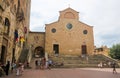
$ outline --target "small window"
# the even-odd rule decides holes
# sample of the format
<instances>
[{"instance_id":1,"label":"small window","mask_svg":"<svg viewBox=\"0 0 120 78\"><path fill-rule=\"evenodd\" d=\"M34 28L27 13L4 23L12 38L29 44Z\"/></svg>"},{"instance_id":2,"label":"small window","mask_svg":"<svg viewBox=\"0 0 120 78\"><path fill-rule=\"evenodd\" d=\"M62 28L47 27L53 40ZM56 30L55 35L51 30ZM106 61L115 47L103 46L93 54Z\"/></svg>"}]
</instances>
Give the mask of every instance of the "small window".
<instances>
[{"instance_id":1,"label":"small window","mask_svg":"<svg viewBox=\"0 0 120 78\"><path fill-rule=\"evenodd\" d=\"M56 29L54 28L52 28L51 32L54 33L56 32Z\"/></svg>"},{"instance_id":2,"label":"small window","mask_svg":"<svg viewBox=\"0 0 120 78\"><path fill-rule=\"evenodd\" d=\"M5 26L10 26L10 23L8 18L5 18Z\"/></svg>"},{"instance_id":3,"label":"small window","mask_svg":"<svg viewBox=\"0 0 120 78\"><path fill-rule=\"evenodd\" d=\"M86 30L84 30L83 33L86 34L89 32Z\"/></svg>"},{"instance_id":4,"label":"small window","mask_svg":"<svg viewBox=\"0 0 120 78\"><path fill-rule=\"evenodd\" d=\"M4 33L9 34L10 23L8 18L5 18L4 29Z\"/></svg>"},{"instance_id":5,"label":"small window","mask_svg":"<svg viewBox=\"0 0 120 78\"><path fill-rule=\"evenodd\" d=\"M71 23L69 23L66 25L67 29L72 29L72 27L73 27Z\"/></svg>"}]
</instances>

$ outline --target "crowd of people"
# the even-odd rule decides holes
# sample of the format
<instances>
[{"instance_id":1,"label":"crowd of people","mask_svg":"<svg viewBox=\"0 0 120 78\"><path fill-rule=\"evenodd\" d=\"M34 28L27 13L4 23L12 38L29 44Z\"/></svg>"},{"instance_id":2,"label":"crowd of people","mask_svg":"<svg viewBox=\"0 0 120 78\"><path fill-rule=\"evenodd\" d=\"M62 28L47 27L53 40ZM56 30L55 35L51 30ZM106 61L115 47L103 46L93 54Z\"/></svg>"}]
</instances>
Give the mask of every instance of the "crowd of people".
<instances>
[{"instance_id":1,"label":"crowd of people","mask_svg":"<svg viewBox=\"0 0 120 78\"><path fill-rule=\"evenodd\" d=\"M15 61L11 63L10 64L10 60L9 62L8 60L6 64L4 64L0 62L0 77L3 76L8 76L10 72L11 73L15 73L17 75L15 76L19 76L23 74L22 73L24 70L24 64L20 62L19 63L15 63L17 62Z\"/></svg>"},{"instance_id":2,"label":"crowd of people","mask_svg":"<svg viewBox=\"0 0 120 78\"><path fill-rule=\"evenodd\" d=\"M15 73L16 76L21 76L23 74L24 68L29 67L30 67L28 62L22 63L21 61L17 62L15 61L13 62L7 61L6 65L5 63L4 65L1 61L0 64L0 77L5 76L7 76L11 73ZM41 70L47 69L51 69L51 68L53 64L53 62L50 58L46 59L47 58L44 57L40 58L36 60L35 61L35 65L36 69L43 69Z\"/></svg>"},{"instance_id":3,"label":"crowd of people","mask_svg":"<svg viewBox=\"0 0 120 78\"><path fill-rule=\"evenodd\" d=\"M51 69L51 67L53 63L51 59L47 59L44 57L36 60L35 59L35 63L36 69Z\"/></svg>"},{"instance_id":4,"label":"crowd of people","mask_svg":"<svg viewBox=\"0 0 120 78\"><path fill-rule=\"evenodd\" d=\"M4 76L7 75L8 77L10 65L10 61L6 61L8 62L5 64L4 64L0 62L0 76Z\"/></svg>"},{"instance_id":5,"label":"crowd of people","mask_svg":"<svg viewBox=\"0 0 120 78\"><path fill-rule=\"evenodd\" d=\"M117 66L116 62L108 62L108 64L104 63L101 61L98 65L99 68L103 68L105 66L112 67L113 69L113 74L117 74L116 68Z\"/></svg>"},{"instance_id":6,"label":"crowd of people","mask_svg":"<svg viewBox=\"0 0 120 78\"><path fill-rule=\"evenodd\" d=\"M10 73L15 73L17 77L18 76L19 76L23 74L24 69L25 65L27 67L29 67L29 63L27 62L23 63L19 62L15 63L17 62L15 61L11 63L9 62L11 61L7 61L6 65L5 63L4 65L1 61L0 64L0 77L3 76L8 76L10 71L12 72ZM35 68L38 69L43 69L41 70L47 69L51 69L51 67L55 65L60 66L58 65L63 66L63 63L57 64L59 63L53 63L53 61L49 58L45 59L47 58L43 57L41 58L39 58L35 60ZM113 74L117 73L116 68L116 63L114 62L108 62L109 67L112 67L113 69ZM98 65L98 67L103 68L103 66L106 65L102 63L104 62L100 62Z\"/></svg>"}]
</instances>

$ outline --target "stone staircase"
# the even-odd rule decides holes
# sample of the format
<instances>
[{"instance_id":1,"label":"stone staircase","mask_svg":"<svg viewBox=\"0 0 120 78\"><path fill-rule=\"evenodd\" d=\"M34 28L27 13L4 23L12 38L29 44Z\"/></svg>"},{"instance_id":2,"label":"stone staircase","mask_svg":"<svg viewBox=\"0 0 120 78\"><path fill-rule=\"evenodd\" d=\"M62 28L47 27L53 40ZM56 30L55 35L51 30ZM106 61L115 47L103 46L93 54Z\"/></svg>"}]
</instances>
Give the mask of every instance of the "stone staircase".
<instances>
[{"instance_id":1,"label":"stone staircase","mask_svg":"<svg viewBox=\"0 0 120 78\"><path fill-rule=\"evenodd\" d=\"M53 56L51 57L54 63L59 65L55 65L52 67L59 68L74 68L78 67L76 68L81 67L98 67L98 65L101 61L103 63L104 67L109 67L108 64L108 62L114 62L112 61L116 62L118 62L114 60L103 55L92 55L84 57L79 56L67 55L58 55L60 56L55 57L57 56ZM60 67L59 63L60 65L61 63L65 64L63 66L61 65Z\"/></svg>"},{"instance_id":2,"label":"stone staircase","mask_svg":"<svg viewBox=\"0 0 120 78\"><path fill-rule=\"evenodd\" d=\"M27 58L29 51L28 49L23 49L19 57L18 62L22 62L23 64L27 59Z\"/></svg>"}]
</instances>

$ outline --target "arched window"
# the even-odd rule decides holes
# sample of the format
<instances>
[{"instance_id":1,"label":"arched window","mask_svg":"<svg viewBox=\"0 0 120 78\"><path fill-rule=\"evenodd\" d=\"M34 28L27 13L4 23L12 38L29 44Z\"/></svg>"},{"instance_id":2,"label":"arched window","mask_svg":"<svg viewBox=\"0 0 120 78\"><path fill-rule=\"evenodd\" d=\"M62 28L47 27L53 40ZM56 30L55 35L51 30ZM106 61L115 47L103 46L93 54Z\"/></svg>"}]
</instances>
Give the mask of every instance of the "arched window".
<instances>
[{"instance_id":1,"label":"arched window","mask_svg":"<svg viewBox=\"0 0 120 78\"><path fill-rule=\"evenodd\" d=\"M66 12L64 16L64 18L73 19L75 19L75 15L71 12Z\"/></svg>"},{"instance_id":2,"label":"arched window","mask_svg":"<svg viewBox=\"0 0 120 78\"><path fill-rule=\"evenodd\" d=\"M4 27L4 33L9 34L10 23L8 18L5 18Z\"/></svg>"}]
</instances>

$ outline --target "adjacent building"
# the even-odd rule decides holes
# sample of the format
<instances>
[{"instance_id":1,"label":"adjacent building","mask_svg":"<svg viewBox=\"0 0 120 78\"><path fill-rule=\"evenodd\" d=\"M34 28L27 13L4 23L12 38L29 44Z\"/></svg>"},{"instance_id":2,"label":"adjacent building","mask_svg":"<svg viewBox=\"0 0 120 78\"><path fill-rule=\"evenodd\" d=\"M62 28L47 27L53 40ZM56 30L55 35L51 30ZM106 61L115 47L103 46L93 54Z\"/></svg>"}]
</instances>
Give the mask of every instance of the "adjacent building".
<instances>
[{"instance_id":1,"label":"adjacent building","mask_svg":"<svg viewBox=\"0 0 120 78\"><path fill-rule=\"evenodd\" d=\"M8 61L18 60L20 54L24 46L28 44L26 43L27 39L29 26L30 12L30 6L31 0L0 0L0 60L2 63L6 63L6 61L10 60Z\"/></svg>"}]
</instances>

